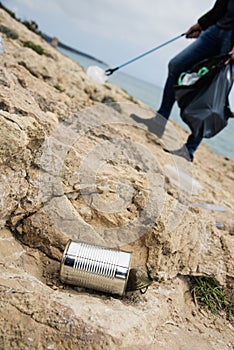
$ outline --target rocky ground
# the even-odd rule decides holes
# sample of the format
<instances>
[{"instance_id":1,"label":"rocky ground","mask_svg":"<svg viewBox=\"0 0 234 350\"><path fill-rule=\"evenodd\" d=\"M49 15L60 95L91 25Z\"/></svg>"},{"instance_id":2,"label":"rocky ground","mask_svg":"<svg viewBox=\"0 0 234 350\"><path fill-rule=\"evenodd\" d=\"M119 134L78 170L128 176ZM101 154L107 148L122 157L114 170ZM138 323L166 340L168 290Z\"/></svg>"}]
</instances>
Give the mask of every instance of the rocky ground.
<instances>
[{"instance_id":1,"label":"rocky ground","mask_svg":"<svg viewBox=\"0 0 234 350\"><path fill-rule=\"evenodd\" d=\"M122 90L107 83L102 86L95 85L80 66L63 55L0 9L0 23L19 35L14 39L1 32L5 45L5 52L0 57L0 248L0 326L0 349L136 349L185 350L189 349L218 350L234 350L233 325L221 314L215 316L197 304L190 292L190 281L193 276L215 277L222 287L233 293L234 221L233 217L234 195L234 161L214 154L205 145L201 145L192 164L181 158L163 152L164 147L178 148L186 137L186 132L170 122L163 137L159 139L142 124L136 123L131 117L132 112L146 119L154 113L150 108L135 100ZM132 291L121 297L65 285L59 279L60 261L66 242L71 239L132 252L132 266L147 270L154 282L145 295ZM209 211L196 205L205 203L225 207L225 212ZM40 55L32 49L24 45L28 40L44 48L44 54Z\"/></svg>"}]
</instances>

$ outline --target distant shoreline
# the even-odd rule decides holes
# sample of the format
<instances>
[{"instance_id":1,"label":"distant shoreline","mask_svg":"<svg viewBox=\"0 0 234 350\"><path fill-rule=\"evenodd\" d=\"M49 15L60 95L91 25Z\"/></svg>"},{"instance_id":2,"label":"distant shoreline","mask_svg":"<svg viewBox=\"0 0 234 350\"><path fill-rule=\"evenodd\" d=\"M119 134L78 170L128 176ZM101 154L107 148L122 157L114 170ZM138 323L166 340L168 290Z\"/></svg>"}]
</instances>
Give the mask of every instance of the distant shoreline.
<instances>
[{"instance_id":1,"label":"distant shoreline","mask_svg":"<svg viewBox=\"0 0 234 350\"><path fill-rule=\"evenodd\" d=\"M101 64L108 66L107 63L104 62L100 60L93 56L78 50L63 43L59 41L58 42L58 47L63 48L67 50L76 54L78 54L85 57L93 60ZM51 43L53 38L52 38L46 34L42 33L41 35L47 42Z\"/></svg>"}]
</instances>

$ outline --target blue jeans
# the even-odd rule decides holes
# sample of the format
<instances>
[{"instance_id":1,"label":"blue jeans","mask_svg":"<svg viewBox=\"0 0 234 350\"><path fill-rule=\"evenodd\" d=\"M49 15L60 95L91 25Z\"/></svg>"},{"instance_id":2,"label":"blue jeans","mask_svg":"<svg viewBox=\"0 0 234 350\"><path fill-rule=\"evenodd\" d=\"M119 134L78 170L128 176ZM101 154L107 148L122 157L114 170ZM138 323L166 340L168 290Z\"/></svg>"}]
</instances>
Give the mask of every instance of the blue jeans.
<instances>
[{"instance_id":1,"label":"blue jeans","mask_svg":"<svg viewBox=\"0 0 234 350\"><path fill-rule=\"evenodd\" d=\"M191 44L180 53L170 60L168 67L168 76L164 87L163 96L160 108L158 109L158 113L167 119L169 119L172 108L175 102L174 85L176 85L178 78L182 72L186 71L192 68L193 65L204 59L217 55L227 53L231 48L231 31L221 29L216 25L212 25L207 29ZM201 142L202 138L195 139L191 134L187 141L186 146L190 154L194 153Z\"/></svg>"}]
</instances>

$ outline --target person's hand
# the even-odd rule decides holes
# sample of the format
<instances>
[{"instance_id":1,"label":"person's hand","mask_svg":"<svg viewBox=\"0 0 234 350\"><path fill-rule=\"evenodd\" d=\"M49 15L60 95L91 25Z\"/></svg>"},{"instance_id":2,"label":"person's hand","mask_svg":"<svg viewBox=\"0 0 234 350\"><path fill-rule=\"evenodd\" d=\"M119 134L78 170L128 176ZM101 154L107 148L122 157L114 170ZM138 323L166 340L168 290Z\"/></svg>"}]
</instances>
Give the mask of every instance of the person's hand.
<instances>
[{"instance_id":1,"label":"person's hand","mask_svg":"<svg viewBox=\"0 0 234 350\"><path fill-rule=\"evenodd\" d=\"M229 53L231 57L232 60L234 60L234 45L233 48L232 48L230 52L229 50Z\"/></svg>"},{"instance_id":2,"label":"person's hand","mask_svg":"<svg viewBox=\"0 0 234 350\"><path fill-rule=\"evenodd\" d=\"M234 45L233 48L227 53L231 56L225 61L225 64L227 64L232 60L234 60Z\"/></svg>"},{"instance_id":3,"label":"person's hand","mask_svg":"<svg viewBox=\"0 0 234 350\"><path fill-rule=\"evenodd\" d=\"M185 32L186 39L187 38L197 38L199 37L202 30L202 29L199 23L197 23L195 24L189 28L187 32Z\"/></svg>"}]
</instances>

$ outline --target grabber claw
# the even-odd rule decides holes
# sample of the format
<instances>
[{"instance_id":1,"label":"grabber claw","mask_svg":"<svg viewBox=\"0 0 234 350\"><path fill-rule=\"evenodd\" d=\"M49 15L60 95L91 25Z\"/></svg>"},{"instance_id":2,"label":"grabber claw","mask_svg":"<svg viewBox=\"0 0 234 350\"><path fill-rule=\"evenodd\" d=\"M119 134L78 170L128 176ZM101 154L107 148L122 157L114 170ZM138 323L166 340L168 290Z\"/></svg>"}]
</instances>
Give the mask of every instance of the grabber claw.
<instances>
[{"instance_id":1,"label":"grabber claw","mask_svg":"<svg viewBox=\"0 0 234 350\"><path fill-rule=\"evenodd\" d=\"M105 71L105 73L108 77L109 76L115 72L115 71L119 69L119 67L115 67L117 68L110 68Z\"/></svg>"}]
</instances>

